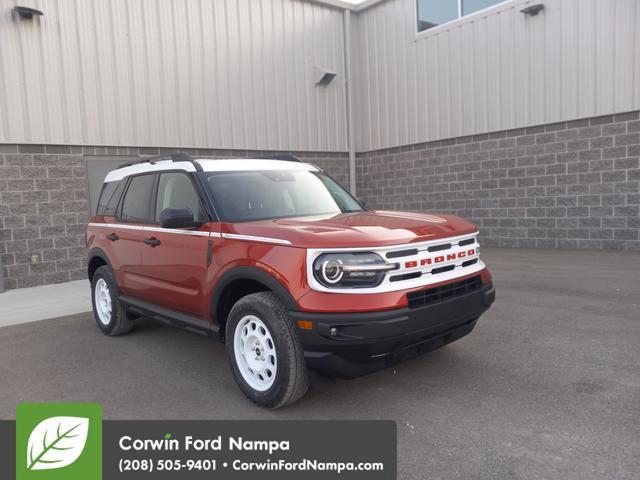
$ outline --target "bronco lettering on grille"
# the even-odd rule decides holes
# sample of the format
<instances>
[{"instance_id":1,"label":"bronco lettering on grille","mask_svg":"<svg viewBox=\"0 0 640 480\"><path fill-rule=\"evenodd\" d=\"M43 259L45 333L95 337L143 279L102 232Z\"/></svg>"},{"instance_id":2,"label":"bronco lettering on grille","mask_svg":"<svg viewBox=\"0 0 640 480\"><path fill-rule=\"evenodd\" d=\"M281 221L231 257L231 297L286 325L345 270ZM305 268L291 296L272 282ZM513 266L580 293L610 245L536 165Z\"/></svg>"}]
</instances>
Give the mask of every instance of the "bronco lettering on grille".
<instances>
[{"instance_id":1,"label":"bronco lettering on grille","mask_svg":"<svg viewBox=\"0 0 640 480\"><path fill-rule=\"evenodd\" d=\"M453 253L444 255L440 255L435 257L427 258L420 260L420 266L430 265L435 264L442 263L446 261L451 261L464 258L468 256L476 255L476 249L468 249L470 250ZM406 261L404 267L407 269L414 268L418 266L418 261Z\"/></svg>"}]
</instances>

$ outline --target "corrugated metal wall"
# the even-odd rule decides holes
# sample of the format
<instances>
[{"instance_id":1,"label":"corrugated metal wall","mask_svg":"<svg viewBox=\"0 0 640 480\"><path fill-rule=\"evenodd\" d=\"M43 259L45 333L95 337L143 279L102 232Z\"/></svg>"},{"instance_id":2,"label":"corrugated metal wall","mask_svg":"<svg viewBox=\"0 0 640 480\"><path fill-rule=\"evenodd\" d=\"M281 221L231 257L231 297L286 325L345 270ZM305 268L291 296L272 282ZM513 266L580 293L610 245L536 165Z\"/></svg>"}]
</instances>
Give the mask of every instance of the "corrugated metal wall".
<instances>
[{"instance_id":1,"label":"corrugated metal wall","mask_svg":"<svg viewBox=\"0 0 640 480\"><path fill-rule=\"evenodd\" d=\"M43 10L44 16L31 21L17 20L10 10L19 0L0 0L0 143L29 143L188 147L235 149L318 151L342 151L346 150L344 101L343 13L338 9L298 0L31 0L28 5ZM314 65L326 67L339 74L327 88L314 87Z\"/></svg>"},{"instance_id":2,"label":"corrugated metal wall","mask_svg":"<svg viewBox=\"0 0 640 480\"><path fill-rule=\"evenodd\" d=\"M427 141L640 109L640 0L544 0L545 10L533 18L519 12L525 5L538 2L512 1L416 36L415 0L389 0L355 15L354 41L357 85L356 108L358 113L357 150L366 151Z\"/></svg>"},{"instance_id":3,"label":"corrugated metal wall","mask_svg":"<svg viewBox=\"0 0 640 480\"><path fill-rule=\"evenodd\" d=\"M271 150L346 151L346 134L342 10L301 0L34 0L28 4L44 11L45 15L33 21L17 21L10 10L19 0L0 0L0 142L23 143L152 146ZM415 36L415 0L389 0L353 15L356 148L363 151L630 110L640 108L640 0L546 0L544 13L529 18L518 11L529 1L514 1ZM327 88L314 87L314 68L317 64L339 73Z\"/></svg>"}]
</instances>

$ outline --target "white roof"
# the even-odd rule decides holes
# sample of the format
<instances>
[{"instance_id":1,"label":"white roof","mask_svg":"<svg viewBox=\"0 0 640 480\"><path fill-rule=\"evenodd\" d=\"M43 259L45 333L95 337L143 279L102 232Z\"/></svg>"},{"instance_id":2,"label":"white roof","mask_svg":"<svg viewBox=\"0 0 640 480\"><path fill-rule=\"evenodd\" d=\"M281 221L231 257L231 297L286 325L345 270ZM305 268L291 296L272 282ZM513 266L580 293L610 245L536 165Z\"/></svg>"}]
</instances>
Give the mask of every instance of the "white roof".
<instances>
[{"instance_id":1,"label":"white roof","mask_svg":"<svg viewBox=\"0 0 640 480\"><path fill-rule=\"evenodd\" d=\"M318 171L319 169L313 165L301 162L281 160L253 159L222 159L220 160L212 159L195 160L202 166L204 171L238 171L273 170L306 171Z\"/></svg>"},{"instance_id":2,"label":"white roof","mask_svg":"<svg viewBox=\"0 0 640 480\"><path fill-rule=\"evenodd\" d=\"M319 171L318 167L306 163L291 161L260 159L193 159L200 164L205 172L228 171L272 171L277 170L300 171ZM183 170L187 172L195 172L196 168L191 162L181 161L175 162L171 160L161 160L153 163L145 162L132 165L114 170L108 173L104 182L109 182L118 181L135 174L145 173L169 170Z\"/></svg>"}]
</instances>

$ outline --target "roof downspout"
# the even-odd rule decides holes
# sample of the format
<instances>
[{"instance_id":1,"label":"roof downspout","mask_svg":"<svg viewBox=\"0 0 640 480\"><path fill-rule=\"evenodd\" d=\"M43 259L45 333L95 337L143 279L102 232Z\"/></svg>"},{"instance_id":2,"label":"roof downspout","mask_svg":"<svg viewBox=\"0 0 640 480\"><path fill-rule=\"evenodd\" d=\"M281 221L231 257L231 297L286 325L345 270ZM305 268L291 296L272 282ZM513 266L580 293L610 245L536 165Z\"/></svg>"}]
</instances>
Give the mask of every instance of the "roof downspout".
<instances>
[{"instance_id":1,"label":"roof downspout","mask_svg":"<svg viewBox=\"0 0 640 480\"><path fill-rule=\"evenodd\" d=\"M2 266L2 262L0 257L0 293L6 292L5 291L4 271L4 269Z\"/></svg>"},{"instance_id":2,"label":"roof downspout","mask_svg":"<svg viewBox=\"0 0 640 480\"><path fill-rule=\"evenodd\" d=\"M349 189L352 195L356 196L356 162L355 137L353 113L353 88L351 64L352 64L351 47L351 11L348 9L344 9L344 48L345 70L346 103L345 106L347 121L347 130L346 134L348 151L349 177Z\"/></svg>"}]
</instances>

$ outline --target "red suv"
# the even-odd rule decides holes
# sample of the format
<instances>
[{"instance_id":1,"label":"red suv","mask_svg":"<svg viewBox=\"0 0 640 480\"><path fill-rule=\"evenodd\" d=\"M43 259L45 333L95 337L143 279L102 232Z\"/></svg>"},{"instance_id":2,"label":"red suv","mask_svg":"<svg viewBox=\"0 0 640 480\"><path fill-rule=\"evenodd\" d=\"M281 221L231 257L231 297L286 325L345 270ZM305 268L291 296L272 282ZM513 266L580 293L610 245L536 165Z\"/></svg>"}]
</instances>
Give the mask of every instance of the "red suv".
<instances>
[{"instance_id":1,"label":"red suv","mask_svg":"<svg viewBox=\"0 0 640 480\"><path fill-rule=\"evenodd\" d=\"M275 409L300 399L308 388L307 367L345 378L366 374L412 355L443 346L471 332L480 316L496 298L490 275L480 258L475 225L450 215L369 210L317 166L289 157L274 159L194 160L184 153L124 165L106 176L97 211L87 228L88 268L95 318L103 333L113 336L130 332L137 317L153 318L183 328L220 338L225 344L233 374L242 391L257 404Z\"/></svg>"}]
</instances>

